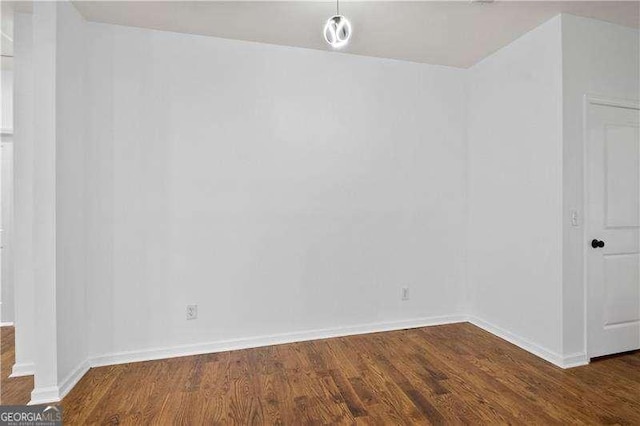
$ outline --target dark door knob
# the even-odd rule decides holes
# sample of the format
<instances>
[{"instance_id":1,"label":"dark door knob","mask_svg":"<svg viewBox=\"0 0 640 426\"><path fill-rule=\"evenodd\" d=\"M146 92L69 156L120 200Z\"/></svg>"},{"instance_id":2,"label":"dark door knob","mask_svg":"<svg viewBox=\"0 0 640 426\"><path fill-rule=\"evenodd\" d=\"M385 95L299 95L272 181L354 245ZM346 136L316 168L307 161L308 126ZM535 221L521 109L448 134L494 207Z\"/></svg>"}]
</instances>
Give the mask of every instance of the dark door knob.
<instances>
[{"instance_id":1,"label":"dark door knob","mask_svg":"<svg viewBox=\"0 0 640 426\"><path fill-rule=\"evenodd\" d=\"M592 248L601 248L605 246L605 245L604 241L596 240L598 239L593 239L591 243Z\"/></svg>"}]
</instances>

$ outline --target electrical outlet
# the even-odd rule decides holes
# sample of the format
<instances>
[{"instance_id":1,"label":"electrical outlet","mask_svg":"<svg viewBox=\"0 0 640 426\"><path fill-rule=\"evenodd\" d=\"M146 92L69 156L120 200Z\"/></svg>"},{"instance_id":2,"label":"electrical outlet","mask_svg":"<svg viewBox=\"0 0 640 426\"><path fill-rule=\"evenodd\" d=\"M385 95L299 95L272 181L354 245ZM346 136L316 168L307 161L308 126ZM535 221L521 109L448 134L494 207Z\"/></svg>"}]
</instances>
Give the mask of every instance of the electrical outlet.
<instances>
[{"instance_id":1,"label":"electrical outlet","mask_svg":"<svg viewBox=\"0 0 640 426\"><path fill-rule=\"evenodd\" d=\"M186 319L188 320L192 320L197 319L198 312L197 309L198 309L197 305L187 305L186 308Z\"/></svg>"},{"instance_id":2,"label":"electrical outlet","mask_svg":"<svg viewBox=\"0 0 640 426\"><path fill-rule=\"evenodd\" d=\"M408 287L404 287L402 288L401 299L404 301L409 300L409 289Z\"/></svg>"}]
</instances>

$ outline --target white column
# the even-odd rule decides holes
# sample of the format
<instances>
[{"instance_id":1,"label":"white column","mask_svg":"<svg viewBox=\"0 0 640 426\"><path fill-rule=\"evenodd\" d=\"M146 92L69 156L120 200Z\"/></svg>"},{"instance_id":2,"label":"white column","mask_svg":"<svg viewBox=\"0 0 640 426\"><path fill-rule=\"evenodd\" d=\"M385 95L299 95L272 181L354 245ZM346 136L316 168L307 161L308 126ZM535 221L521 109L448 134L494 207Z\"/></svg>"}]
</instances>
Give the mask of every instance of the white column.
<instances>
[{"instance_id":1,"label":"white column","mask_svg":"<svg viewBox=\"0 0 640 426\"><path fill-rule=\"evenodd\" d=\"M31 403L44 403L58 400L57 371L56 265L56 32L56 19L57 7L55 2L34 2L33 23L33 37L34 43L33 60L35 73L34 82L35 101L34 106L34 216L33 238L34 256L34 291L36 307L35 326L36 349L35 356L35 387L32 393Z\"/></svg>"},{"instance_id":2,"label":"white column","mask_svg":"<svg viewBox=\"0 0 640 426\"><path fill-rule=\"evenodd\" d=\"M35 335L34 326L33 237L33 184L34 162L33 139L34 78L32 53L33 45L32 15L16 13L14 19L14 70L15 76L14 109L14 227L13 241L15 300L15 362L12 372L12 377L34 374Z\"/></svg>"}]
</instances>

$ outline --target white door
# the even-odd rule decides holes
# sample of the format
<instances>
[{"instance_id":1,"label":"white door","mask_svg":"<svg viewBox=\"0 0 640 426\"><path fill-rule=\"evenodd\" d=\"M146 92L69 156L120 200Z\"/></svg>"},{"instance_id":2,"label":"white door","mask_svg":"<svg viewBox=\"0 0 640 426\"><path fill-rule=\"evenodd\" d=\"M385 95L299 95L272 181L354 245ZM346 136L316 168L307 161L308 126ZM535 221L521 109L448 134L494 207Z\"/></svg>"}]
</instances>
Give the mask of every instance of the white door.
<instances>
[{"instance_id":1,"label":"white door","mask_svg":"<svg viewBox=\"0 0 640 426\"><path fill-rule=\"evenodd\" d=\"M589 103L587 120L588 128L586 144L587 216L586 231L587 257L587 295L588 333L587 337L588 357L594 357L632 350L640 348L640 144L639 120L640 113L638 109L611 106Z\"/></svg>"}]
</instances>

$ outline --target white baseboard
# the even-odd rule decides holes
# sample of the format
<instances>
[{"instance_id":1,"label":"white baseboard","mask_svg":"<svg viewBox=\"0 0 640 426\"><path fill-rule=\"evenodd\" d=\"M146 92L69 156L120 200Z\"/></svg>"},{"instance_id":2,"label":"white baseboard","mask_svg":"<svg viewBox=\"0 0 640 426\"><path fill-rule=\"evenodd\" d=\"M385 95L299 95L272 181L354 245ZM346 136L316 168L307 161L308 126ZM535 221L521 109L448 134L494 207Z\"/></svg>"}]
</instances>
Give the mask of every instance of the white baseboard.
<instances>
[{"instance_id":1,"label":"white baseboard","mask_svg":"<svg viewBox=\"0 0 640 426\"><path fill-rule=\"evenodd\" d=\"M252 348L336 337L380 332L462 322L466 322L466 315L448 315L446 316L428 317L402 321L374 323L355 326L297 332L211 342L196 344L113 353L94 357L89 360L89 366L94 367L161 359Z\"/></svg>"},{"instance_id":2,"label":"white baseboard","mask_svg":"<svg viewBox=\"0 0 640 426\"><path fill-rule=\"evenodd\" d=\"M28 405L36 405L54 403L59 402L61 399L59 392L59 388L55 386L50 386L52 387L36 388L31 392L31 399Z\"/></svg>"},{"instance_id":3,"label":"white baseboard","mask_svg":"<svg viewBox=\"0 0 640 426\"><path fill-rule=\"evenodd\" d=\"M12 372L9 377L12 378L17 377L21 377L25 376L34 375L35 368L34 363L15 363L12 368Z\"/></svg>"},{"instance_id":4,"label":"white baseboard","mask_svg":"<svg viewBox=\"0 0 640 426\"><path fill-rule=\"evenodd\" d=\"M59 395L60 399L64 398L71 390L90 369L90 365L88 361L89 360L85 360L62 381L59 386Z\"/></svg>"},{"instance_id":5,"label":"white baseboard","mask_svg":"<svg viewBox=\"0 0 640 426\"><path fill-rule=\"evenodd\" d=\"M563 368L570 368L582 366L589 364L590 360L585 351L580 353L576 353L564 356L563 358L562 365Z\"/></svg>"},{"instance_id":6,"label":"white baseboard","mask_svg":"<svg viewBox=\"0 0 640 426\"><path fill-rule=\"evenodd\" d=\"M34 405L59 402L63 399L88 371L90 368L89 362L86 360L62 380L59 386L54 386L43 388L38 388L34 389L31 395L31 400L28 405Z\"/></svg>"},{"instance_id":7,"label":"white baseboard","mask_svg":"<svg viewBox=\"0 0 640 426\"><path fill-rule=\"evenodd\" d=\"M12 321L8 322L0 322L0 327L12 327L14 326L14 322Z\"/></svg>"},{"instance_id":8,"label":"white baseboard","mask_svg":"<svg viewBox=\"0 0 640 426\"><path fill-rule=\"evenodd\" d=\"M467 320L472 324L525 350L557 366L565 369L585 365L590 362L585 353L577 353L566 356L556 353L504 329L479 318L470 315Z\"/></svg>"}]
</instances>

